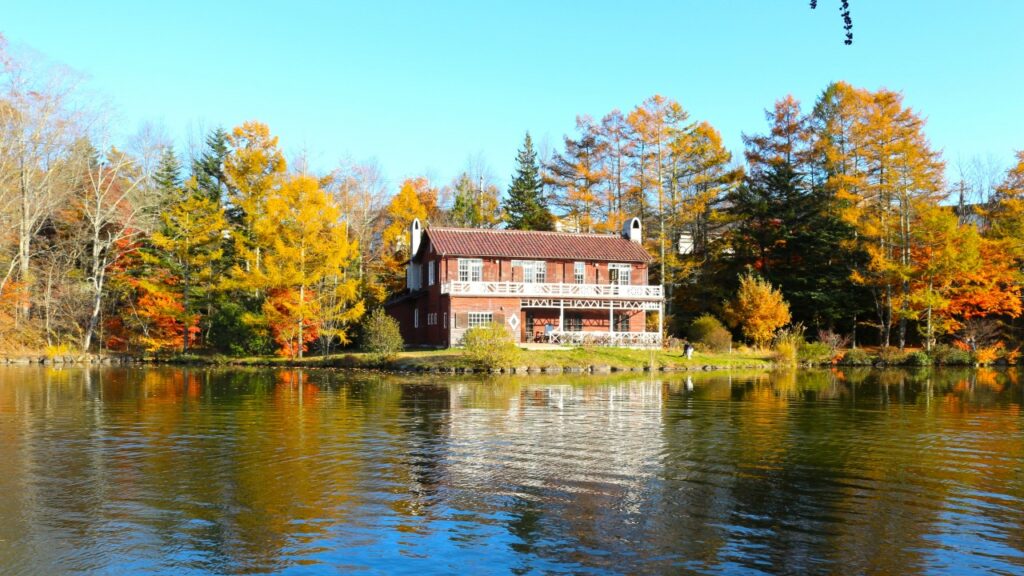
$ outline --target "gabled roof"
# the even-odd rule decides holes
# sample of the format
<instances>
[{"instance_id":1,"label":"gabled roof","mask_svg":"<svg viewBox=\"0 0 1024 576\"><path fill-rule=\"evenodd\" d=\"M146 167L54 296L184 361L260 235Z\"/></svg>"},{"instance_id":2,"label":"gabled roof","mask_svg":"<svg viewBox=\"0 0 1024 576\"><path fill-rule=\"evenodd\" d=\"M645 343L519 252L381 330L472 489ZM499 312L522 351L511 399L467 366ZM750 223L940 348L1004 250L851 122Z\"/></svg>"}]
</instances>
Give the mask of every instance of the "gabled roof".
<instances>
[{"instance_id":1,"label":"gabled roof","mask_svg":"<svg viewBox=\"0 0 1024 576\"><path fill-rule=\"evenodd\" d=\"M485 257L549 260L578 260L647 263L653 259L641 245L612 234L599 234L460 228L429 228L424 232L436 253L448 256Z\"/></svg>"}]
</instances>

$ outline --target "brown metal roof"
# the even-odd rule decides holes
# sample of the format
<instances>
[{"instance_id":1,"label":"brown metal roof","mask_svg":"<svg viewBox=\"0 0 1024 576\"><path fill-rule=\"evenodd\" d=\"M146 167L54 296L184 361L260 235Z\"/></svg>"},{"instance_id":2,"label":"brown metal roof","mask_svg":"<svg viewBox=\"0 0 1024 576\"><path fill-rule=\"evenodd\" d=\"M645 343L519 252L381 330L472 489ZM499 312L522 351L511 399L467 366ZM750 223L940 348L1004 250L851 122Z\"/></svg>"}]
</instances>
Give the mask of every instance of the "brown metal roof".
<instances>
[{"instance_id":1,"label":"brown metal roof","mask_svg":"<svg viewBox=\"0 0 1024 576\"><path fill-rule=\"evenodd\" d=\"M653 259L641 245L625 239L618 235L510 230L455 228L430 228L424 231L436 253L451 256L486 257L550 260L591 260L647 263Z\"/></svg>"}]
</instances>

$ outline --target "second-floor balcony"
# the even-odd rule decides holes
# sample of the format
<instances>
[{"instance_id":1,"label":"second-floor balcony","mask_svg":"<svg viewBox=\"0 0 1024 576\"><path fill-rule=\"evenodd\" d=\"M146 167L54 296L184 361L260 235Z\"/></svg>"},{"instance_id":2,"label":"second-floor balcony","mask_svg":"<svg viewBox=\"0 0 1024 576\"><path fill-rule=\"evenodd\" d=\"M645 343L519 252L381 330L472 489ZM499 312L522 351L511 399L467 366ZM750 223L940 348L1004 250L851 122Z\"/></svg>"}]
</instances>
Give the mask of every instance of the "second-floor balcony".
<instances>
[{"instance_id":1,"label":"second-floor balcony","mask_svg":"<svg viewBox=\"0 0 1024 576\"><path fill-rule=\"evenodd\" d=\"M441 283L441 293L462 296L501 296L524 297L545 297L560 296L580 298L623 298L643 300L663 300L663 291L660 285L593 284L537 283L509 282L456 282Z\"/></svg>"}]
</instances>

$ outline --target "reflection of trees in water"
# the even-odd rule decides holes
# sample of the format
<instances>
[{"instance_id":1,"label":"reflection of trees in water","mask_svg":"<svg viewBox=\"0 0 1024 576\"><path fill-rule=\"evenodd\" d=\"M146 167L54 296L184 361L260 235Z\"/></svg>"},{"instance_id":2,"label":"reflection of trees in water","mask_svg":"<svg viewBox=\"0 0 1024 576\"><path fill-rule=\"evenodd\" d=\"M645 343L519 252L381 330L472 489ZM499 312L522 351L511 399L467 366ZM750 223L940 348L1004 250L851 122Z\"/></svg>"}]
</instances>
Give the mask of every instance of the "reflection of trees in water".
<instances>
[{"instance_id":1,"label":"reflection of trees in water","mask_svg":"<svg viewBox=\"0 0 1024 576\"><path fill-rule=\"evenodd\" d=\"M608 378L499 378L491 380L398 378L325 371L127 369L35 371L31 385L0 370L0 413L18 417L0 421L0 454L7 467L0 489L26 495L3 500L1 538L28 544L42 558L102 558L113 550L147 550L152 566L166 570L182 549L195 570L214 572L282 571L300 561L390 553L429 554L444 540L453 554L483 545L523 570L674 572L678 570L729 570L893 572L926 568L934 540L963 522L963 499L982 501L994 526L1024 527L1024 512L994 498L1001 494L1024 500L1021 394L1016 370L835 370L625 375ZM1020 531L1004 538L1008 546L1024 549Z\"/></svg>"}]
</instances>

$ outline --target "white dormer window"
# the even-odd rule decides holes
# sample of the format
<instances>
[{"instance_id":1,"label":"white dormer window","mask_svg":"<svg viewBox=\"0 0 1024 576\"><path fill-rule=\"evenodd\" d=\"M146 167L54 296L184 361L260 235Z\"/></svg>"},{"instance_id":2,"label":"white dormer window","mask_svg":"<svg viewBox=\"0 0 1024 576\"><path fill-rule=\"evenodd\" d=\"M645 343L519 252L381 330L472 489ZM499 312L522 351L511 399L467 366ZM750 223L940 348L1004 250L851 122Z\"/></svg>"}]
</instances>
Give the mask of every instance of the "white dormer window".
<instances>
[{"instance_id":1,"label":"white dormer window","mask_svg":"<svg viewBox=\"0 0 1024 576\"><path fill-rule=\"evenodd\" d=\"M436 281L436 262L432 260L428 264L428 286L433 286Z\"/></svg>"},{"instance_id":2,"label":"white dormer window","mask_svg":"<svg viewBox=\"0 0 1024 576\"><path fill-rule=\"evenodd\" d=\"M586 266L585 262L574 262L574 280L576 284L581 284L585 283L585 270Z\"/></svg>"}]
</instances>

